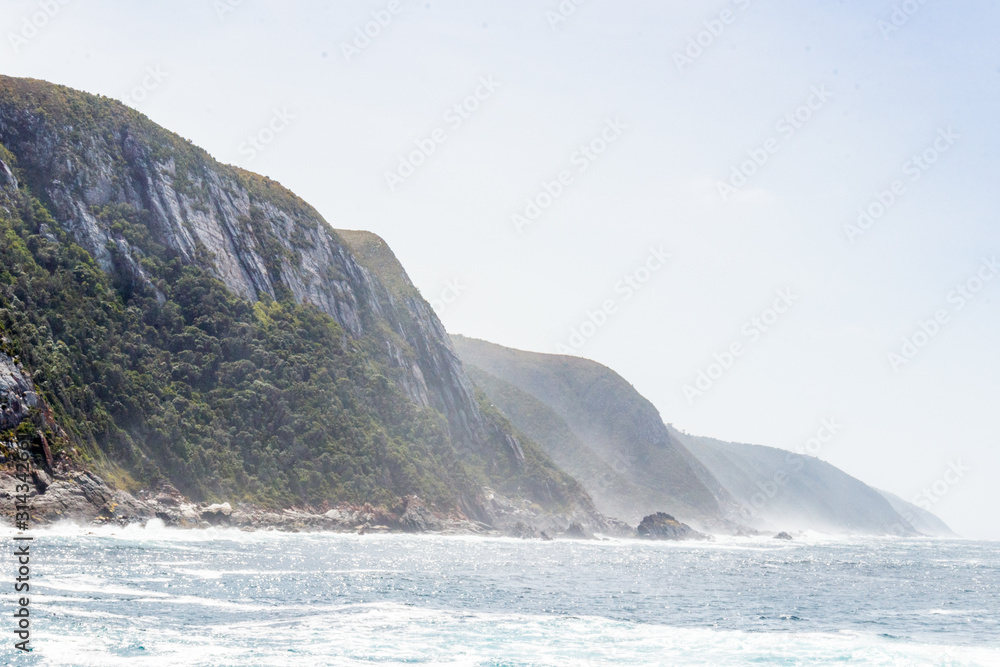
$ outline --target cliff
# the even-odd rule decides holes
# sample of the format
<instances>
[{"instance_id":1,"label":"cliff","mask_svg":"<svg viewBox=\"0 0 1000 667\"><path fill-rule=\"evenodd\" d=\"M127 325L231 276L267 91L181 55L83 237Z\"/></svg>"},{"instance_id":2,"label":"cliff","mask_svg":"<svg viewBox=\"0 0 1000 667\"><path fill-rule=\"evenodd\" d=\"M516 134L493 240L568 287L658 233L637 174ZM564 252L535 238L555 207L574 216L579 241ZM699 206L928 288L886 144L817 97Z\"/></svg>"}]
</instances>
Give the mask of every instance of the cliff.
<instances>
[{"instance_id":1,"label":"cliff","mask_svg":"<svg viewBox=\"0 0 1000 667\"><path fill-rule=\"evenodd\" d=\"M455 348L476 380L499 409L511 419L515 426L541 445L555 462L581 482L602 512L636 525L643 517L663 510L707 530L734 528L739 505L705 467L671 436L655 407L618 374L604 366L582 358L526 352L460 336L452 336Z\"/></svg>"},{"instance_id":2,"label":"cliff","mask_svg":"<svg viewBox=\"0 0 1000 667\"><path fill-rule=\"evenodd\" d=\"M720 481L741 502L743 519L749 526L769 530L811 530L833 533L912 536L921 533L908 518L898 512L882 493L826 462L814 457L763 446L719 441L714 439L687 435L677 432L676 436Z\"/></svg>"},{"instance_id":3,"label":"cliff","mask_svg":"<svg viewBox=\"0 0 1000 667\"><path fill-rule=\"evenodd\" d=\"M539 516L549 513L598 524L602 520L581 488L534 446L517 435L503 417L484 409L440 322L398 266L391 276L372 264L372 247L391 256L383 241L371 235L338 234L313 208L272 180L217 162L202 150L115 101L39 81L0 77L0 226L4 271L0 279L0 328L24 368L0 361L5 395L28 397L33 382L50 421L8 400L4 416L8 440L33 430L49 437L56 452L132 491L168 482L196 500L241 499L277 507L300 503L321 506L343 501L391 504L410 494L484 522L503 523L507 506ZM19 427L27 419L37 428Z\"/></svg>"},{"instance_id":4,"label":"cliff","mask_svg":"<svg viewBox=\"0 0 1000 667\"><path fill-rule=\"evenodd\" d=\"M731 443L685 434L663 423L655 407L614 371L587 359L514 350L479 340L454 335L454 345L474 380L516 427L538 442L553 459L581 482L602 512L635 523L644 515L664 511L693 524L721 532L795 530L814 530L830 533L950 536L950 530L935 516L868 485L821 460L770 447Z\"/></svg>"}]
</instances>

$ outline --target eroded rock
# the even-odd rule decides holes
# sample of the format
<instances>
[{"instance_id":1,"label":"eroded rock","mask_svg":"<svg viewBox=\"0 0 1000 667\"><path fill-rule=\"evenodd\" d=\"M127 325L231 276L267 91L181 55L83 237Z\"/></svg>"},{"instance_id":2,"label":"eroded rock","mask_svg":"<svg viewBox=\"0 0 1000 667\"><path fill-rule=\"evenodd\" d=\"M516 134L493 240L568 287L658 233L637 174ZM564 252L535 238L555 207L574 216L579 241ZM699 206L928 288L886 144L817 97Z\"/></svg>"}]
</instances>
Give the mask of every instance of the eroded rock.
<instances>
[{"instance_id":1,"label":"eroded rock","mask_svg":"<svg viewBox=\"0 0 1000 667\"><path fill-rule=\"evenodd\" d=\"M661 512L644 517L637 529L637 533L640 538L659 540L677 540L702 539L706 537L689 526L678 521L671 515Z\"/></svg>"}]
</instances>

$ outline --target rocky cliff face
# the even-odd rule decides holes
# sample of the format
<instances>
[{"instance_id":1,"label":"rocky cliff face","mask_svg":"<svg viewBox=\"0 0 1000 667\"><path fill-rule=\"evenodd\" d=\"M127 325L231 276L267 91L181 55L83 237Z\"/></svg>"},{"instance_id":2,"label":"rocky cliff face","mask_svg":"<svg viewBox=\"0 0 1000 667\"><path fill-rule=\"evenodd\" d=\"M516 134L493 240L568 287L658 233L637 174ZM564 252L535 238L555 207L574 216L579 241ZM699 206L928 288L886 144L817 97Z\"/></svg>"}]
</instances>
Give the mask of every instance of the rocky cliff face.
<instances>
[{"instance_id":1,"label":"rocky cliff face","mask_svg":"<svg viewBox=\"0 0 1000 667\"><path fill-rule=\"evenodd\" d=\"M28 417L30 410L38 406L38 398L31 380L22 367L12 358L5 353L0 352L0 431L13 430L24 420Z\"/></svg>"},{"instance_id":2,"label":"rocky cliff face","mask_svg":"<svg viewBox=\"0 0 1000 667\"><path fill-rule=\"evenodd\" d=\"M399 337L387 341L379 352L399 371L396 378L415 402L435 407L447 416L456 442L479 451L486 447L484 424L467 378L436 315L422 299L396 300L369 271L362 268L340 238L314 209L273 181L215 162L203 151L157 127L140 115L120 105L97 105L95 98L57 86L38 86L38 82L0 77L0 141L14 154L31 190L51 207L51 213L104 270L155 286L143 267L143 253L96 216L94 210L123 203L146 214L146 223L158 242L177 253L184 262L206 267L237 295L250 300L290 292L298 303L310 303L329 315L354 336L377 335L385 327ZM0 168L8 180L15 178L6 162Z\"/></svg>"},{"instance_id":3,"label":"rocky cliff face","mask_svg":"<svg viewBox=\"0 0 1000 667\"><path fill-rule=\"evenodd\" d=\"M166 298L178 273L165 271L163 266L195 266L221 281L231 293L249 302L310 305L333 320L343 330L342 348L357 362L346 366L347 377L330 377L331 392L350 401L367 401L392 434L364 432L346 416L340 422L350 431L339 434L315 424L303 426L302 444L288 445L289 428L277 429L278 441L269 445L240 441L239 424L213 426L243 451L230 456L254 461L255 476L271 479L275 474L260 468L277 460L290 460L306 446L322 452L324 437L340 443L313 466L311 475L353 468L342 452L358 440L375 453L381 473L367 463L341 478L346 488L358 488L357 475L365 474L365 484L390 484L402 477L426 479L440 473L439 485L454 487L460 506L471 518L502 521L497 502L572 508L600 521L585 493L538 452L528 447L501 417L486 412L434 311L418 294L383 242L373 235L334 231L313 208L272 180L217 162L198 148L117 102L39 81L0 77L0 186L9 191L3 208L13 221L27 220L21 241L46 271L50 248L72 242L80 246L113 282L127 304L129 293L153 294L169 310L177 307ZM229 379L261 365L260 355L244 358L209 324L196 320L161 346L163 355L177 355L171 377L178 378L179 368L209 372L214 379L205 387L217 387L224 371ZM407 436L405 420L385 398L398 388L415 408L442 414L447 442L435 436L437 426L413 426ZM270 385L255 384L253 391L273 397L277 415L290 409L287 400L308 400L295 393L294 376L284 398ZM29 396L30 379L12 367L0 375L8 394ZM118 428L128 431L139 406L125 406L111 398ZM190 465L208 471L215 465L229 466L232 479L241 479L233 463L213 462L214 453L207 452ZM182 408L205 397L182 388L182 397L158 396ZM189 335L190 340L211 338L200 348L177 352L179 337ZM22 418L24 400L8 401L11 423ZM27 278L11 287L7 307L16 309L16 289L29 289ZM37 325L59 334L60 315ZM508 497L479 484L483 477L490 484L503 484ZM221 372L211 356L234 358ZM121 339L142 334L122 323ZM120 319L119 305L104 303L104 309ZM34 198L44 210L36 215L26 197ZM169 433L163 426L145 428L144 433ZM105 377L95 390L110 391ZM408 462L407 447L421 456ZM169 460L191 455L180 451ZM381 391L381 381L394 388Z\"/></svg>"},{"instance_id":4,"label":"rocky cliff face","mask_svg":"<svg viewBox=\"0 0 1000 667\"><path fill-rule=\"evenodd\" d=\"M425 403L433 402L434 406L446 414L456 430L465 436L465 441L477 447L490 439L490 431L495 432L519 462L523 463L524 455L517 438L507 433L497 432L497 426L484 419L475 396L474 388L453 348L450 338L432 308L420 295L385 241L369 231L337 230L336 234L350 249L360 268L374 305L406 346L395 348L390 340L387 345L388 353L399 367L411 366L410 387L412 399ZM416 366L407 355L415 356Z\"/></svg>"}]
</instances>

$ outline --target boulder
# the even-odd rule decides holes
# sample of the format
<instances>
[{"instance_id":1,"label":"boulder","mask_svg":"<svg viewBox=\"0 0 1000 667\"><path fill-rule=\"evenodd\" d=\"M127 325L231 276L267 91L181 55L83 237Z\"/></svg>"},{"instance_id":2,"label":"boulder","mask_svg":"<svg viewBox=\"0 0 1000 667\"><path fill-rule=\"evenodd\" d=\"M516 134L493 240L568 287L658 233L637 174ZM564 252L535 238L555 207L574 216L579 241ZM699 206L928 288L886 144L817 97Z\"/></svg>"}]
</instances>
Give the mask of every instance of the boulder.
<instances>
[{"instance_id":1,"label":"boulder","mask_svg":"<svg viewBox=\"0 0 1000 667\"><path fill-rule=\"evenodd\" d=\"M179 506L185 502L184 496L173 486L169 484L163 484L159 492L154 499L157 503L170 507Z\"/></svg>"},{"instance_id":2,"label":"boulder","mask_svg":"<svg viewBox=\"0 0 1000 667\"><path fill-rule=\"evenodd\" d=\"M637 533L640 538L658 540L673 540L704 539L704 535L696 531L689 526L678 521L670 515L662 512L658 512L644 517L637 529Z\"/></svg>"},{"instance_id":3,"label":"boulder","mask_svg":"<svg viewBox=\"0 0 1000 667\"><path fill-rule=\"evenodd\" d=\"M228 524L233 511L231 505L227 502L220 504L213 504L201 510L200 514L200 518L212 525Z\"/></svg>"},{"instance_id":4,"label":"boulder","mask_svg":"<svg viewBox=\"0 0 1000 667\"><path fill-rule=\"evenodd\" d=\"M784 531L775 534L774 539L786 540L791 540L794 538L788 533Z\"/></svg>"},{"instance_id":5,"label":"boulder","mask_svg":"<svg viewBox=\"0 0 1000 667\"><path fill-rule=\"evenodd\" d=\"M32 520L41 523L47 523L62 520L68 520L80 522L89 522L96 519L101 509L111 501L114 493L101 479L90 473L78 473L67 479L53 481L46 475L41 481L49 480L44 492L31 498L31 508ZM35 486L40 486L37 478Z\"/></svg>"},{"instance_id":6,"label":"boulder","mask_svg":"<svg viewBox=\"0 0 1000 667\"><path fill-rule=\"evenodd\" d=\"M43 494L50 485L51 487L53 480L44 470L36 469L31 473L36 488L39 494Z\"/></svg>"}]
</instances>

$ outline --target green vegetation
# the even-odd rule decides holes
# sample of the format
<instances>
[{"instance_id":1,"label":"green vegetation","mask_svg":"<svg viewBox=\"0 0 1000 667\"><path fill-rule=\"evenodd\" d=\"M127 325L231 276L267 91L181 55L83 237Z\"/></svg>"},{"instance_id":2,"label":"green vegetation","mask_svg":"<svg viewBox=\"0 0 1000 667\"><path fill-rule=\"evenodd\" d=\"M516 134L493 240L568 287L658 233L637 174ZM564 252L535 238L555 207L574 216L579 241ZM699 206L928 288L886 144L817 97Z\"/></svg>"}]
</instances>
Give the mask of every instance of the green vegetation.
<instances>
[{"instance_id":1,"label":"green vegetation","mask_svg":"<svg viewBox=\"0 0 1000 667\"><path fill-rule=\"evenodd\" d=\"M416 494L440 508L480 511L477 499L484 485L558 511L587 497L528 440L513 444L510 425L486 403L476 409L430 309L382 239L362 232L333 233L315 210L275 181L214 161L207 153L116 101L35 80L0 77L0 158L15 170L20 190L0 179L0 342L25 366L51 413L41 410L20 427L24 438L42 431L54 452L68 454L132 490L166 480L197 500L248 500L275 507L345 501L393 506L401 495ZM350 333L327 313L300 301L303 284L350 306ZM251 268L258 301L230 290L218 277L221 260ZM219 221L230 250L204 246L206 229L193 210ZM373 279L356 277L348 253L318 251L344 244Z\"/></svg>"},{"instance_id":2,"label":"green vegetation","mask_svg":"<svg viewBox=\"0 0 1000 667\"><path fill-rule=\"evenodd\" d=\"M379 278L382 283L395 297L403 299L412 298L421 299L419 292L413 285L389 246L378 236L370 232L359 230L339 230L335 232L350 248L357 261Z\"/></svg>"},{"instance_id":3,"label":"green vegetation","mask_svg":"<svg viewBox=\"0 0 1000 667\"><path fill-rule=\"evenodd\" d=\"M433 410L416 408L388 379L384 371L324 313L289 301L252 303L236 297L202 269L184 264L150 240L140 212L123 205L98 211L114 231L145 251L144 269L156 278L157 294L122 276L109 276L57 226L43 205L24 193L0 212L0 326L69 438L55 437L55 451L77 444L99 469L123 468L145 484L163 475L197 498L243 498L274 505L331 500L390 502L403 493L417 493L433 502L452 504L455 490L470 487L470 473L454 457L443 417ZM441 479L440 471L451 471L452 479Z\"/></svg>"}]
</instances>

